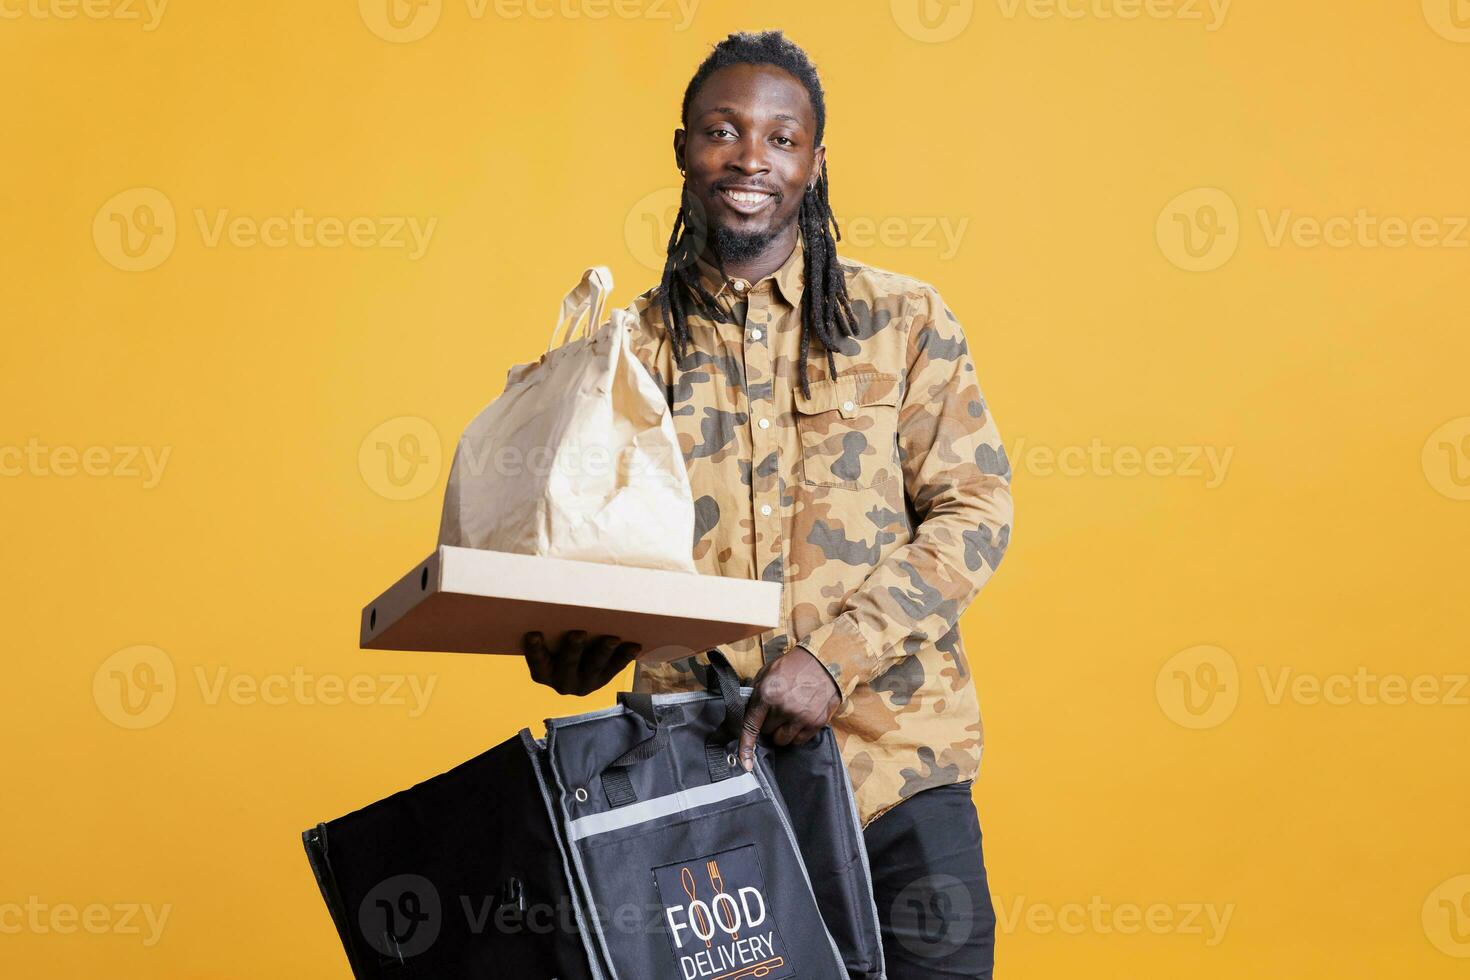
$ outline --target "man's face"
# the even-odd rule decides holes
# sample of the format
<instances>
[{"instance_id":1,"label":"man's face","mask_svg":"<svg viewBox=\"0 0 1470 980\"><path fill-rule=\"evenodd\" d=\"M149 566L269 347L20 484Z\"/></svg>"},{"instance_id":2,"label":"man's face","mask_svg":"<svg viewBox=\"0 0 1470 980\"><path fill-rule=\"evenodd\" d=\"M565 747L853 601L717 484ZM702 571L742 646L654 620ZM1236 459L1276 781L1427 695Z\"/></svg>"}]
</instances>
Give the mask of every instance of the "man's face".
<instances>
[{"instance_id":1,"label":"man's face","mask_svg":"<svg viewBox=\"0 0 1470 980\"><path fill-rule=\"evenodd\" d=\"M675 131L675 150L680 166L685 168L688 191L705 211L717 252L724 261L738 261L755 257L794 223L807 185L814 182L824 158L824 147L815 146L815 118L807 90L793 75L772 65L739 65L723 68L710 75L691 101L686 130Z\"/></svg>"}]
</instances>

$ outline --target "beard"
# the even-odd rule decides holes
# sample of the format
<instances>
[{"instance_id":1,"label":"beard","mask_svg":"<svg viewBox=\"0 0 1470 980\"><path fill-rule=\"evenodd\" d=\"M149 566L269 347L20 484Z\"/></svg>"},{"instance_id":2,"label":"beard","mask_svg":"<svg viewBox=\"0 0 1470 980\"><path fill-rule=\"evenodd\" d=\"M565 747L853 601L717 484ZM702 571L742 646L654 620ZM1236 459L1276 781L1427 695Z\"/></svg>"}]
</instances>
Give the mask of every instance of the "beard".
<instances>
[{"instance_id":1,"label":"beard","mask_svg":"<svg viewBox=\"0 0 1470 980\"><path fill-rule=\"evenodd\" d=\"M717 224L713 229L713 243L715 251L721 262L745 262L757 257L796 220L797 214L793 213L786 221L779 225L756 231L744 232Z\"/></svg>"}]
</instances>

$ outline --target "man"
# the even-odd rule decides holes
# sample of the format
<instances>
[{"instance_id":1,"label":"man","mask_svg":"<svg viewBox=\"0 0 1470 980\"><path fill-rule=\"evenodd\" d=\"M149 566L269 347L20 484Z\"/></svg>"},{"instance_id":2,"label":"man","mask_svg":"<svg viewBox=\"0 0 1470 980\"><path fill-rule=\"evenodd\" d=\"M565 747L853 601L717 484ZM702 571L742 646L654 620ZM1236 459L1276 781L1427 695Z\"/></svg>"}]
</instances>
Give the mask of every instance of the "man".
<instances>
[{"instance_id":1,"label":"man","mask_svg":"<svg viewBox=\"0 0 1470 980\"><path fill-rule=\"evenodd\" d=\"M803 51L778 32L732 34L718 45L689 82L673 149L685 183L661 284L635 300L634 350L666 391L697 503L694 555L699 572L783 583L783 627L721 648L754 690L739 753L746 768L758 734L782 745L803 743L830 722L854 784L871 867L890 978L991 977L994 923L971 787L980 759L982 732L975 691L956 622L1007 550L1012 518L1008 465L958 322L931 285L836 255L824 149L825 103L817 72ZM586 693L608 683L636 655L638 645L572 630L550 647L541 633L527 633L524 648L533 678L566 693ZM703 666L691 659L637 668L635 690L663 692L700 688Z\"/></svg>"}]
</instances>

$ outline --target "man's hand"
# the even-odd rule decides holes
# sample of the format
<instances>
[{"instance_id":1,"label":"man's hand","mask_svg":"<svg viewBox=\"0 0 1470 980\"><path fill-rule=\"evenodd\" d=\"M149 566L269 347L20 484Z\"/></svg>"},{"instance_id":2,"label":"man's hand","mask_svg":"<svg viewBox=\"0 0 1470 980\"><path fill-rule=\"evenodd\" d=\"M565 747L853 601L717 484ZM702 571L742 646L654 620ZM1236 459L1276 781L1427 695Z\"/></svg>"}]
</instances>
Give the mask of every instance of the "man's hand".
<instances>
[{"instance_id":1,"label":"man's hand","mask_svg":"<svg viewBox=\"0 0 1470 980\"><path fill-rule=\"evenodd\" d=\"M633 642L622 643L617 636L603 635L588 643L587 631L571 630L563 633L554 651L548 647L540 630L528 632L522 638L521 647L534 681L551 687L561 694L582 696L602 688L617 676L641 650L641 645Z\"/></svg>"},{"instance_id":2,"label":"man's hand","mask_svg":"<svg viewBox=\"0 0 1470 980\"><path fill-rule=\"evenodd\" d=\"M820 661L805 648L795 647L763 668L754 681L754 690L747 707L739 747L739 758L746 772L753 768L754 748L759 734L766 733L780 746L803 744L818 734L840 707L841 696L834 680Z\"/></svg>"}]
</instances>

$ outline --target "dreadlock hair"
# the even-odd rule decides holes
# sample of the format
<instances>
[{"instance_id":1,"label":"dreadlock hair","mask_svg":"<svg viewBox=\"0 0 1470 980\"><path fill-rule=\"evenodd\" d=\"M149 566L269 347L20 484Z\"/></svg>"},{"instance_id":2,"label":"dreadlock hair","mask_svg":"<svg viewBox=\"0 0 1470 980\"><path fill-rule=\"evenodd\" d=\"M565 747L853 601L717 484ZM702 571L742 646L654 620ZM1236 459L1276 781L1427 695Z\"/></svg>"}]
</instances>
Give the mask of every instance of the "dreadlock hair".
<instances>
[{"instance_id":1,"label":"dreadlock hair","mask_svg":"<svg viewBox=\"0 0 1470 980\"><path fill-rule=\"evenodd\" d=\"M803 328L798 368L802 394L810 395L807 373L808 352L814 335L825 351L831 377L837 375L833 353L843 338L856 336L856 323L835 249L841 234L828 202L828 178L825 160L816 183L804 191L797 218L804 245L805 286L801 312ZM694 308L715 320L723 315L714 298L699 279L693 263L705 246L707 226L703 209L691 195L686 182L668 245L659 298L663 316L678 362L684 361L690 339L687 315ZM722 68L736 64L770 65L783 69L799 80L808 92L815 118L815 146L821 143L825 125L825 101L817 70L805 52L779 30L757 33L735 32L716 45L691 78L683 97L681 121L687 123L691 100L710 75ZM716 255L716 263L723 275L723 261Z\"/></svg>"}]
</instances>

